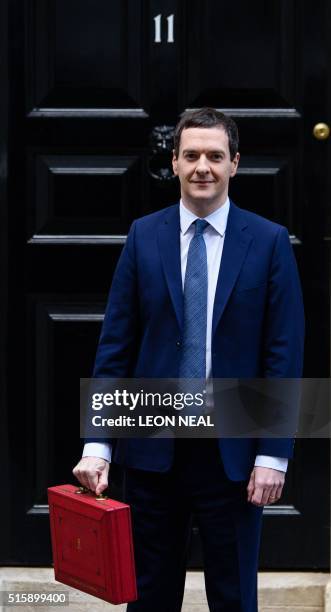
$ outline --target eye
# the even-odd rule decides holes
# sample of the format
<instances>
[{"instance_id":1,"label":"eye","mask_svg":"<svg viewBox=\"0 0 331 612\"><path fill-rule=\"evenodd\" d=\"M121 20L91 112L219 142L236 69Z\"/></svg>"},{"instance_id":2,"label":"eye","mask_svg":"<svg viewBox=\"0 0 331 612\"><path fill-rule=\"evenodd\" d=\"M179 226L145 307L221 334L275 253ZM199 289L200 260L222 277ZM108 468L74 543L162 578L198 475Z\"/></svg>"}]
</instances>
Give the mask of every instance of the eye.
<instances>
[{"instance_id":1,"label":"eye","mask_svg":"<svg viewBox=\"0 0 331 612\"><path fill-rule=\"evenodd\" d=\"M185 158L189 160L193 160L196 159L196 154L194 153L187 153L185 156Z\"/></svg>"},{"instance_id":2,"label":"eye","mask_svg":"<svg viewBox=\"0 0 331 612\"><path fill-rule=\"evenodd\" d=\"M214 160L219 161L221 161L223 158L222 154L214 153L216 154L212 154L211 158Z\"/></svg>"}]
</instances>

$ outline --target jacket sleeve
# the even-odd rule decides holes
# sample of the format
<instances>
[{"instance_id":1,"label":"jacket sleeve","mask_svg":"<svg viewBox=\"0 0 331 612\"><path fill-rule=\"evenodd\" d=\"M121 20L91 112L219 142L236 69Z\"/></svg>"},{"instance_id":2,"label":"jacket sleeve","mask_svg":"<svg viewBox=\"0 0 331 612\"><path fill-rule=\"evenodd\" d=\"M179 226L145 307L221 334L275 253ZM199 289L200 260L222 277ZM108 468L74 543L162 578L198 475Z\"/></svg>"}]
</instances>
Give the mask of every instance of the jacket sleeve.
<instances>
[{"instance_id":1,"label":"jacket sleeve","mask_svg":"<svg viewBox=\"0 0 331 612\"><path fill-rule=\"evenodd\" d=\"M268 300L265 318L263 353L263 374L265 378L281 378L294 379L281 384L285 394L291 397L290 408L293 413L290 419L293 423L297 417L300 398L300 384L296 379L302 377L304 349L304 311L301 287L296 263L291 243L286 228L280 227L275 242L270 268L268 288ZM293 438L270 438L258 439L258 454L282 457L292 457L294 442Z\"/></svg>"},{"instance_id":2,"label":"jacket sleeve","mask_svg":"<svg viewBox=\"0 0 331 612\"><path fill-rule=\"evenodd\" d=\"M139 311L135 257L135 221L129 232L126 243L119 259L114 275L109 295L97 351L93 373L93 377L106 377L110 378L117 377L126 378L132 375L134 364L136 358L139 329Z\"/></svg>"},{"instance_id":3,"label":"jacket sleeve","mask_svg":"<svg viewBox=\"0 0 331 612\"><path fill-rule=\"evenodd\" d=\"M264 377L294 378L302 376L304 347L304 315L303 302L300 282L296 263L292 247L289 238L287 230L281 227L276 238L269 277L268 300L264 332Z\"/></svg>"},{"instance_id":4,"label":"jacket sleeve","mask_svg":"<svg viewBox=\"0 0 331 612\"><path fill-rule=\"evenodd\" d=\"M132 376L138 348L139 328L139 309L135 255L135 221L131 227L124 247L115 270L109 294L103 323L97 350L93 372L93 378L127 378ZM84 439L85 443L98 442L107 442L112 448L112 439L94 438L89 435ZM86 413L89 419L89 408ZM102 385L102 381L99 381L98 386Z\"/></svg>"}]
</instances>

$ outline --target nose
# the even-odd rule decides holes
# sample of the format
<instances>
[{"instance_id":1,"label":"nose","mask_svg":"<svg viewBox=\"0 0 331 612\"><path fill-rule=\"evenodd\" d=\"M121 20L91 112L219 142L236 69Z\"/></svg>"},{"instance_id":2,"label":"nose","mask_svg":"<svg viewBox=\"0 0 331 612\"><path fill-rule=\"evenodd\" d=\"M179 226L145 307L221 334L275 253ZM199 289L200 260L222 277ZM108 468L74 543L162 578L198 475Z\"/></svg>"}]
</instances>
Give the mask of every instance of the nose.
<instances>
[{"instance_id":1,"label":"nose","mask_svg":"<svg viewBox=\"0 0 331 612\"><path fill-rule=\"evenodd\" d=\"M196 172L205 174L205 173L209 172L209 166L207 157L203 154L199 157L196 168Z\"/></svg>"}]
</instances>

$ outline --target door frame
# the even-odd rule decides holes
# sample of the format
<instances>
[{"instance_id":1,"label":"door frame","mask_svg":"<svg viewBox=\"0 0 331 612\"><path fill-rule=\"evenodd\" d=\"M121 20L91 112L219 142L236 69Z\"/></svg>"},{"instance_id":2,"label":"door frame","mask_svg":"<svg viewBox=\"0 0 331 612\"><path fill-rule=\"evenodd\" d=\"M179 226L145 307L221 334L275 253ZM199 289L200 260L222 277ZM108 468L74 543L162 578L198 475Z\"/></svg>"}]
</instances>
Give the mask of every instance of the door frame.
<instances>
[{"instance_id":1,"label":"door frame","mask_svg":"<svg viewBox=\"0 0 331 612\"><path fill-rule=\"evenodd\" d=\"M0 106L0 259L1 263L0 286L0 404L0 440L2 475L2 481L1 488L7 493L3 497L1 508L1 520L5 528L2 533L0 562L10 560L11 525L10 498L11 494L9 466L8 392L7 388L8 372L7 352L9 339L8 328L8 286L9 282L8 231L8 169L9 107L9 54L8 43L9 39L8 32L9 21L8 16L8 0L3 0L0 4L0 81L1 85Z\"/></svg>"}]
</instances>

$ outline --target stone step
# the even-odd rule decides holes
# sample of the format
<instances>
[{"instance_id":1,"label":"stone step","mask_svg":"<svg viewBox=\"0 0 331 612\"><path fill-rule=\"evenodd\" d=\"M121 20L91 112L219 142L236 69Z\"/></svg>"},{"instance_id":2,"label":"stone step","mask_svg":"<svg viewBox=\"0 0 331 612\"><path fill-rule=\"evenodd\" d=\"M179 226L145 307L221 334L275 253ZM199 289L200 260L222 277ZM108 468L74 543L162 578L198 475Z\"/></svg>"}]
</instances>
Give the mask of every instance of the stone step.
<instances>
[{"instance_id":1,"label":"stone step","mask_svg":"<svg viewBox=\"0 0 331 612\"><path fill-rule=\"evenodd\" d=\"M331 581L330 574L306 572L260 572L259 577L259 612L331 612ZM126 605L113 606L101 600L61 584L54 580L52 568L1 567L0 572L0 591L17 590L28 592L60 591L64 590L69 592L69 607L60 609L69 612L113 612L125 612ZM187 572L184 601L182 612L209 612L205 593L203 572ZM34 612L54 612L56 606L13 606L4 607L0 605L0 612Z\"/></svg>"}]
</instances>

